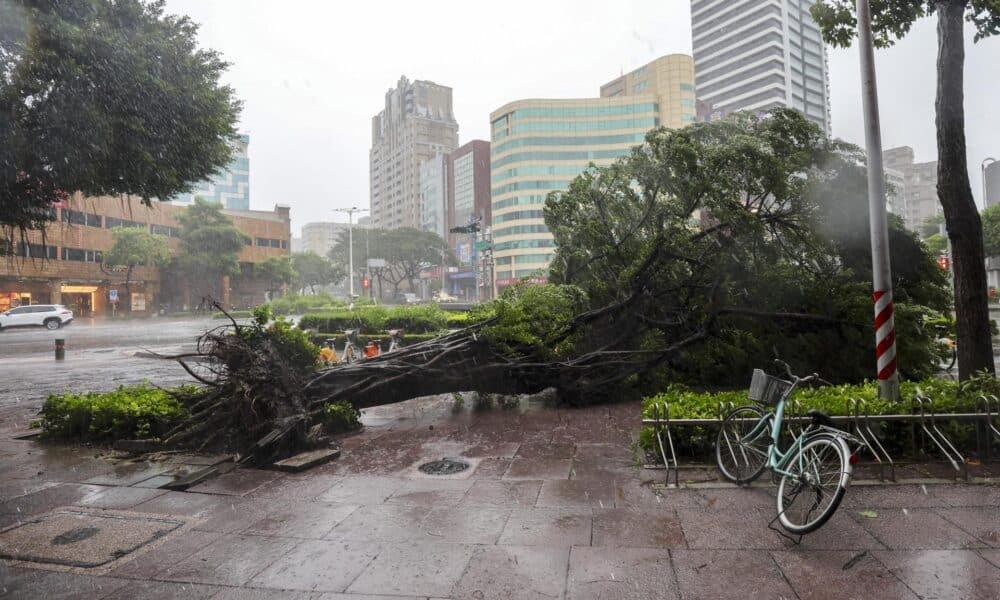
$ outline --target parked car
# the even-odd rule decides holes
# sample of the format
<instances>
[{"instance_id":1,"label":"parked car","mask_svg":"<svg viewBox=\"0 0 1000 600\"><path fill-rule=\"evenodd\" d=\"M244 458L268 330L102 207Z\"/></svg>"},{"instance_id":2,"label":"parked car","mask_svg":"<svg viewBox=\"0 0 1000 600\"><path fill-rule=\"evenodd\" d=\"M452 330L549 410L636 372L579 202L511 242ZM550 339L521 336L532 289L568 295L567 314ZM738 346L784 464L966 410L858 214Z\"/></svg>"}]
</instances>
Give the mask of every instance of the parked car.
<instances>
[{"instance_id":1,"label":"parked car","mask_svg":"<svg viewBox=\"0 0 1000 600\"><path fill-rule=\"evenodd\" d=\"M73 313L63 305L51 304L35 304L14 308L0 314L0 330L12 327L37 325L45 327L50 330L55 330L71 322L74 317Z\"/></svg>"},{"instance_id":2,"label":"parked car","mask_svg":"<svg viewBox=\"0 0 1000 600\"><path fill-rule=\"evenodd\" d=\"M417 304L421 302L421 301L418 295L414 293L404 292L400 292L396 298L397 302L401 304Z\"/></svg>"}]
</instances>

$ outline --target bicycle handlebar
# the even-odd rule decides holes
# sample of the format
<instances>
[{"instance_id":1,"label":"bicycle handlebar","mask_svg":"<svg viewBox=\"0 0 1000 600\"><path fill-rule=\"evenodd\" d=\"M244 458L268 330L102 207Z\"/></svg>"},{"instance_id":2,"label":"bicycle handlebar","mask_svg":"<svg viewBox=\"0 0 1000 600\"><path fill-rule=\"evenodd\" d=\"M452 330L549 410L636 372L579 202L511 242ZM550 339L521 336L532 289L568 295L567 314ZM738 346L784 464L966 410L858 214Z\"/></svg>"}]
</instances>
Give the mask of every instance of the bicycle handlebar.
<instances>
[{"instance_id":1,"label":"bicycle handlebar","mask_svg":"<svg viewBox=\"0 0 1000 600\"><path fill-rule=\"evenodd\" d=\"M831 385L833 384L819 377L818 373L814 373L808 376L800 378L795 375L787 363L779 359L774 359L775 364L781 367L783 367L789 377L799 383L809 383L807 382L817 381L825 385Z\"/></svg>"}]
</instances>

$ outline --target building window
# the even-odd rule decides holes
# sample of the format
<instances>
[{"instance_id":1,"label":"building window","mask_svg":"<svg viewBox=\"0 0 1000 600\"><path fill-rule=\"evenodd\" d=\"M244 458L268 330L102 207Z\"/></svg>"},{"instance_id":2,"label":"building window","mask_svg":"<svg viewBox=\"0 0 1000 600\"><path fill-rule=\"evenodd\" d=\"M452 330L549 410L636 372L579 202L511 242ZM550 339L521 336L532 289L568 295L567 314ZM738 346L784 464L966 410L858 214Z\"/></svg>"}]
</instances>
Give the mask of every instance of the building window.
<instances>
[{"instance_id":1,"label":"building window","mask_svg":"<svg viewBox=\"0 0 1000 600\"><path fill-rule=\"evenodd\" d=\"M54 246L50 246L38 244L19 244L19 256L27 258L40 258L53 260L57 259L57 248Z\"/></svg>"},{"instance_id":2,"label":"building window","mask_svg":"<svg viewBox=\"0 0 1000 600\"><path fill-rule=\"evenodd\" d=\"M62 260L71 261L96 263L100 263L103 259L102 252L98 251L74 248L63 247L62 250Z\"/></svg>"},{"instance_id":3,"label":"building window","mask_svg":"<svg viewBox=\"0 0 1000 600\"><path fill-rule=\"evenodd\" d=\"M151 233L168 237L179 237L180 233L180 229L162 225L154 224L150 224L150 229Z\"/></svg>"},{"instance_id":4,"label":"building window","mask_svg":"<svg viewBox=\"0 0 1000 600\"><path fill-rule=\"evenodd\" d=\"M65 223L100 228L102 225L102 219L100 215L91 213L86 213L67 209L63 209L61 219Z\"/></svg>"},{"instance_id":5,"label":"building window","mask_svg":"<svg viewBox=\"0 0 1000 600\"><path fill-rule=\"evenodd\" d=\"M110 216L105 218L105 227L108 229L112 229L117 227L136 228L147 228L147 225L144 223L111 217Z\"/></svg>"}]
</instances>

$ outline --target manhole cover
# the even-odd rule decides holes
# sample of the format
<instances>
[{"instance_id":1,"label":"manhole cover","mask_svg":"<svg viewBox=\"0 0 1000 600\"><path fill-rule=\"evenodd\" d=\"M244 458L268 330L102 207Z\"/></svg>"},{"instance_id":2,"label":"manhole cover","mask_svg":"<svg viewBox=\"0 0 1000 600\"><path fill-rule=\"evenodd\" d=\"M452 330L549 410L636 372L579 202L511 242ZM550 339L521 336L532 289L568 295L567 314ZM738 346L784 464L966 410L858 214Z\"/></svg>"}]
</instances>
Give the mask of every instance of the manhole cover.
<instances>
[{"instance_id":1,"label":"manhole cover","mask_svg":"<svg viewBox=\"0 0 1000 600\"><path fill-rule=\"evenodd\" d=\"M470 467L469 463L463 461L447 458L433 461L422 464L418 467L421 472L431 475L450 475L464 471Z\"/></svg>"},{"instance_id":2,"label":"manhole cover","mask_svg":"<svg viewBox=\"0 0 1000 600\"><path fill-rule=\"evenodd\" d=\"M181 521L152 517L143 517L84 511L63 510L41 516L0 533L0 558L81 567L95 567L108 563L168 534L182 525Z\"/></svg>"}]
</instances>

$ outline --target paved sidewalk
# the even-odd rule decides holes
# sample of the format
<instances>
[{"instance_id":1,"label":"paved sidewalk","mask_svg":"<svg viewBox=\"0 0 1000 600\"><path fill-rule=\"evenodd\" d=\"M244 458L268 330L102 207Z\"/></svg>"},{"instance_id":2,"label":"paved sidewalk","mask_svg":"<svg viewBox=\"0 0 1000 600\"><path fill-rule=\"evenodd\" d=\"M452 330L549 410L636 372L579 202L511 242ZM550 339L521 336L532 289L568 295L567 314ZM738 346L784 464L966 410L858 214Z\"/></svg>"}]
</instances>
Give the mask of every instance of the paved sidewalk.
<instances>
[{"instance_id":1,"label":"paved sidewalk","mask_svg":"<svg viewBox=\"0 0 1000 600\"><path fill-rule=\"evenodd\" d=\"M0 415L0 531L57 510L84 519L152 519L171 524L155 540L103 565L87 568L0 561L0 598L160 598L382 600L408 598L500 599L807 598L997 598L1000 592L1000 487L964 484L858 485L850 489L840 510L826 526L797 546L766 527L774 513L774 488L709 487L665 489L653 484L663 473L634 467L630 447L637 430L635 403L568 410L528 403L514 409L467 407L456 410L451 399L430 398L367 411L367 430L344 439L341 459L295 476L266 470L237 470L180 493L142 486L158 473L156 464L115 465L95 457L95 450L60 448L11 439L12 423L24 421L23 413ZM442 457L462 458L473 466L453 476L425 476L415 466Z\"/></svg>"}]
</instances>

